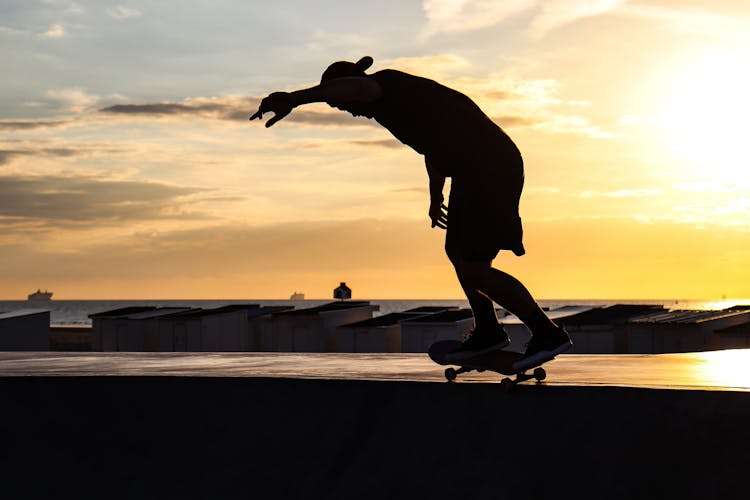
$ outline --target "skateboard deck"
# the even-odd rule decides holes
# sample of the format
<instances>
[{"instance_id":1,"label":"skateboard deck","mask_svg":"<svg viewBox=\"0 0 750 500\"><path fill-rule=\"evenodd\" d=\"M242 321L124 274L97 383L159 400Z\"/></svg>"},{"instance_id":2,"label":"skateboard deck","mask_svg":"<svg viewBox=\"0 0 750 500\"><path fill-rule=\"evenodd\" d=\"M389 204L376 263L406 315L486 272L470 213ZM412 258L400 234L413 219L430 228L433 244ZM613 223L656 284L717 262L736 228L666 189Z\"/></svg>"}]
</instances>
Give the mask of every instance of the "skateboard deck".
<instances>
[{"instance_id":1,"label":"skateboard deck","mask_svg":"<svg viewBox=\"0 0 750 500\"><path fill-rule=\"evenodd\" d=\"M504 388L509 389L519 383L527 380L536 379L538 383L546 378L546 371L541 366L537 367L530 373L525 370L513 370L512 364L522 358L522 354L510 351L498 350L461 360L446 360L446 354L460 347L462 342L455 340L446 340L433 343L428 350L429 357L439 365L451 365L459 367L458 369L450 367L445 370L445 377L449 382L453 382L459 374L474 371L492 371L504 375L515 376L515 378L504 377L501 382Z\"/></svg>"}]
</instances>

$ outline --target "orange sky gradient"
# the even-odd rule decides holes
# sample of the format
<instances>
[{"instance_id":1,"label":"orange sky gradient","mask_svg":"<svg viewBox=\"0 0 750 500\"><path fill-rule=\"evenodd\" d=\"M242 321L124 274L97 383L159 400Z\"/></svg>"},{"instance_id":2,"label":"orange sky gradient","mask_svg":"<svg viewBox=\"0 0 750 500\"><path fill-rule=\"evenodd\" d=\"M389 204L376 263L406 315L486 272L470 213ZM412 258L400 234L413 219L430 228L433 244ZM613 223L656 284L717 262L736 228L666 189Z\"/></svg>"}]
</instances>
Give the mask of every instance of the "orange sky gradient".
<instances>
[{"instance_id":1,"label":"orange sky gradient","mask_svg":"<svg viewBox=\"0 0 750 500\"><path fill-rule=\"evenodd\" d=\"M504 251L494 264L521 279L538 299L713 299L750 297L750 155L745 138L750 107L750 6L737 1L586 1L458 2L428 0L406 4L386 2L382 12L331 0L325 12L296 1L236 8L219 1L211 12L191 5L173 19L159 7L136 3L104 9L95 2L57 2L8 8L0 24L1 52L10 69L0 88L0 299L21 299L38 288L54 290L56 299L283 299L300 290L309 298L328 298L339 281L346 281L359 299L462 299L460 288L442 248L444 232L429 227L427 176L422 159L370 120L354 118L319 104L300 108L269 130L247 119L263 94L313 85L330 61L372 55L374 71L391 67L435 79L470 95L517 142L526 163L526 183L521 205L527 254L520 259ZM370 22L357 30L350 21L365 16Z\"/></svg>"}]
</instances>

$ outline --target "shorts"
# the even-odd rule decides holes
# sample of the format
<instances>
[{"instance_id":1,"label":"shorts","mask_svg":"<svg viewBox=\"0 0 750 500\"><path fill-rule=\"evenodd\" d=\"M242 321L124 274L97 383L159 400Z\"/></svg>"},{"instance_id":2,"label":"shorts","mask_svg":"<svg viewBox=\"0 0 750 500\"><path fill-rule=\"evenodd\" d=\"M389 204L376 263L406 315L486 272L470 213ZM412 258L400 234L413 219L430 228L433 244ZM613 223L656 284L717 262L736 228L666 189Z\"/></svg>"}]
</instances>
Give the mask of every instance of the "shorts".
<instances>
[{"instance_id":1,"label":"shorts","mask_svg":"<svg viewBox=\"0 0 750 500\"><path fill-rule=\"evenodd\" d=\"M521 156L511 158L493 156L486 165L475 165L468 171L453 175L448 206L448 220L445 246L447 254L458 256L469 261L492 261L501 250L510 250L519 256L524 254L522 224L518 209L524 181L523 164Z\"/></svg>"}]
</instances>

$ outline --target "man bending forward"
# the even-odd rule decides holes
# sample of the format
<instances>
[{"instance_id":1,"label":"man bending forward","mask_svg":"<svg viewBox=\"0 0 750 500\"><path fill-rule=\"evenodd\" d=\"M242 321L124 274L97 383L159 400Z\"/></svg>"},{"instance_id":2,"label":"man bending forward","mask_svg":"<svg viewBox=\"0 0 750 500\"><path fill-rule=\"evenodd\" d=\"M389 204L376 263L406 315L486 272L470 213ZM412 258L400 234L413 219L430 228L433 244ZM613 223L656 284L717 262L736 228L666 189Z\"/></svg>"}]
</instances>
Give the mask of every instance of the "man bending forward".
<instances>
[{"instance_id":1,"label":"man bending forward","mask_svg":"<svg viewBox=\"0 0 750 500\"><path fill-rule=\"evenodd\" d=\"M569 349L572 343L567 333L548 318L522 283L510 275L492 267L492 262L500 250L509 250L519 257L524 254L522 225L518 210L524 179L522 156L513 141L467 96L431 80L391 69L365 74L374 61L368 56L355 63L343 61L333 63L324 72L318 86L293 92L276 92L263 99L258 110L250 119L261 119L264 113L273 111L274 115L265 125L269 128L299 105L321 101L355 115L374 119L388 130L400 141L424 156L429 179L430 197L429 215L433 227L446 229L445 249L473 311L475 327L459 349L449 354L448 359L455 361L505 347L509 344L508 336L497 320L493 302L519 317L530 329L532 336L523 358L513 366L519 370L538 365ZM452 179L449 203L444 205L443 188L447 176Z\"/></svg>"}]
</instances>

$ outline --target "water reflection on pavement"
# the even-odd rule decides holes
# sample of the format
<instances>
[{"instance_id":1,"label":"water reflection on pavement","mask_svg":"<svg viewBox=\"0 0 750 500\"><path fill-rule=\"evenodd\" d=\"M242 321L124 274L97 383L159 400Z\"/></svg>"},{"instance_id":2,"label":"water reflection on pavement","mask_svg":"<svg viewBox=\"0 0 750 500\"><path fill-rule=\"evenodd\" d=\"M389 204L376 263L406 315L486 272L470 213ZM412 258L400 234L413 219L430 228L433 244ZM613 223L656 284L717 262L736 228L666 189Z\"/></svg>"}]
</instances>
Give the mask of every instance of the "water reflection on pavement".
<instances>
[{"instance_id":1,"label":"water reflection on pavement","mask_svg":"<svg viewBox=\"0 0 750 500\"><path fill-rule=\"evenodd\" d=\"M433 363L423 354L345 354L313 353L72 353L50 352L1 352L0 357L0 376L166 376L308 378L397 381L443 382L443 368ZM683 389L750 390L750 349L680 354L643 355L564 355L545 365L547 373L546 385L595 385ZM472 372L460 375L457 382L489 382L501 380L502 376L489 372L480 373Z\"/></svg>"}]
</instances>

